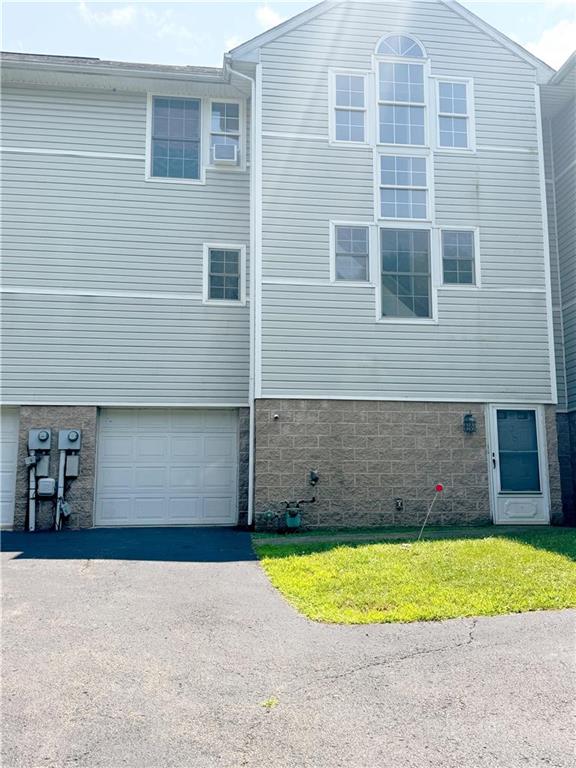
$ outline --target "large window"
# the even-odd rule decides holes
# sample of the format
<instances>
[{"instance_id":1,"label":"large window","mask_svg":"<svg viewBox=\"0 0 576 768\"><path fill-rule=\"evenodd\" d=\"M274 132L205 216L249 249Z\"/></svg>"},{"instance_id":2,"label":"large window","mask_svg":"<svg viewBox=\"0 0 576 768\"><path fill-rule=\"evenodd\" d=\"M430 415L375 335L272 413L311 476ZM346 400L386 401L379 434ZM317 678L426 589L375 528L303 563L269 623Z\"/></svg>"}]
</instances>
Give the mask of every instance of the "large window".
<instances>
[{"instance_id":1,"label":"large window","mask_svg":"<svg viewBox=\"0 0 576 768\"><path fill-rule=\"evenodd\" d=\"M422 157L396 156L381 155L380 160L380 214L382 218L415 219L427 219L427 181L426 158Z\"/></svg>"},{"instance_id":2,"label":"large window","mask_svg":"<svg viewBox=\"0 0 576 768\"><path fill-rule=\"evenodd\" d=\"M443 148L466 149L471 147L470 126L470 101L469 90L467 82L461 81L457 82L440 80L438 84L438 145Z\"/></svg>"},{"instance_id":3,"label":"large window","mask_svg":"<svg viewBox=\"0 0 576 768\"><path fill-rule=\"evenodd\" d=\"M245 247L225 244L204 244L204 302L220 302L245 303L245 286L244 282L245 262Z\"/></svg>"},{"instance_id":4,"label":"large window","mask_svg":"<svg viewBox=\"0 0 576 768\"><path fill-rule=\"evenodd\" d=\"M370 280L369 273L369 228L365 226L334 225L334 254L333 279L337 281L343 281L366 282Z\"/></svg>"},{"instance_id":5,"label":"large window","mask_svg":"<svg viewBox=\"0 0 576 768\"><path fill-rule=\"evenodd\" d=\"M385 229L380 232L381 262L381 312L383 317L396 318L428 318L432 317L431 295L430 231L422 229Z\"/></svg>"},{"instance_id":6,"label":"large window","mask_svg":"<svg viewBox=\"0 0 576 768\"><path fill-rule=\"evenodd\" d=\"M335 73L333 77L333 102L334 106L332 138L337 141L362 143L366 142L366 112L365 75L359 74Z\"/></svg>"},{"instance_id":7,"label":"large window","mask_svg":"<svg viewBox=\"0 0 576 768\"><path fill-rule=\"evenodd\" d=\"M196 180L200 178L201 168L201 103L199 99L152 97L151 151L150 176L156 178L164 178Z\"/></svg>"},{"instance_id":8,"label":"large window","mask_svg":"<svg viewBox=\"0 0 576 768\"><path fill-rule=\"evenodd\" d=\"M442 230L442 248L443 280L444 284L471 285L476 284L475 269L475 254L474 231Z\"/></svg>"},{"instance_id":9,"label":"large window","mask_svg":"<svg viewBox=\"0 0 576 768\"><path fill-rule=\"evenodd\" d=\"M236 102L212 102L211 109L211 123L210 142L211 162L227 161L238 164L240 155L240 105Z\"/></svg>"},{"instance_id":10,"label":"large window","mask_svg":"<svg viewBox=\"0 0 576 768\"><path fill-rule=\"evenodd\" d=\"M379 143L406 145L424 145L426 140L425 129L425 93L424 64L418 63L380 61L379 66Z\"/></svg>"}]
</instances>

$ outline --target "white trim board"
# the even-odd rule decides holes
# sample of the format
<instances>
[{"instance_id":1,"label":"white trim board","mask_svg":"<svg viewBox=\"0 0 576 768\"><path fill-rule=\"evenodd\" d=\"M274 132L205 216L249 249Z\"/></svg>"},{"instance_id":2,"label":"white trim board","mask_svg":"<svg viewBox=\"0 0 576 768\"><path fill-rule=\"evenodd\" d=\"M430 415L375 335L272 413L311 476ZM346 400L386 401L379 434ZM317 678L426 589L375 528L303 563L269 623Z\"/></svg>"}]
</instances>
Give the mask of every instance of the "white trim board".
<instances>
[{"instance_id":1,"label":"white trim board","mask_svg":"<svg viewBox=\"0 0 576 768\"><path fill-rule=\"evenodd\" d=\"M72 407L93 407L100 408L104 407L135 408L196 408L200 409L205 408L219 408L224 409L249 408L249 401L239 402L196 402L196 401L184 403L176 402L139 402L125 401L121 402L117 401L110 402L94 401L47 401L41 400L35 401L24 399L16 401L10 401L8 400L0 402L1 406L34 406L38 407L51 406L59 407L63 406Z\"/></svg>"}]
</instances>

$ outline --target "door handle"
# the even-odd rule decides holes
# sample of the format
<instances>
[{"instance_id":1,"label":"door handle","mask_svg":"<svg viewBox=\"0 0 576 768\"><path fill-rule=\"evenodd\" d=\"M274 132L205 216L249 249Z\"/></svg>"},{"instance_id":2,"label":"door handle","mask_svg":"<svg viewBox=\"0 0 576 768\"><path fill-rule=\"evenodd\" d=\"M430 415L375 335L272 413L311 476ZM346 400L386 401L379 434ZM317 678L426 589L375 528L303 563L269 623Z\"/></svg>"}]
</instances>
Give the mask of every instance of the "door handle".
<instances>
[{"instance_id":1,"label":"door handle","mask_svg":"<svg viewBox=\"0 0 576 768\"><path fill-rule=\"evenodd\" d=\"M492 461L493 467L495 470L496 466L496 457L495 452L492 452Z\"/></svg>"}]
</instances>

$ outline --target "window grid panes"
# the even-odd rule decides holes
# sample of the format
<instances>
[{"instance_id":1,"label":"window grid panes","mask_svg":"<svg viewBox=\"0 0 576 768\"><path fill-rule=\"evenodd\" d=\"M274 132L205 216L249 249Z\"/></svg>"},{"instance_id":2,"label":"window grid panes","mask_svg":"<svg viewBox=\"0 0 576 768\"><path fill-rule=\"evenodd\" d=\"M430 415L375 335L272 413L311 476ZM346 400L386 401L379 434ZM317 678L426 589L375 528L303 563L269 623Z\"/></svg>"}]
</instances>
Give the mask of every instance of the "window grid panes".
<instances>
[{"instance_id":1,"label":"window grid panes","mask_svg":"<svg viewBox=\"0 0 576 768\"><path fill-rule=\"evenodd\" d=\"M335 226L335 280L340 281L350 281L365 282L369 280L369 227L341 226Z\"/></svg>"},{"instance_id":2,"label":"window grid panes","mask_svg":"<svg viewBox=\"0 0 576 768\"><path fill-rule=\"evenodd\" d=\"M380 212L382 218L427 219L427 182L426 159L418 157L390 156L380 156Z\"/></svg>"},{"instance_id":3,"label":"window grid panes","mask_svg":"<svg viewBox=\"0 0 576 768\"><path fill-rule=\"evenodd\" d=\"M196 99L166 98L154 97L152 103L151 164L151 176L161 178L200 179L200 155L201 113L200 100Z\"/></svg>"},{"instance_id":4,"label":"window grid panes","mask_svg":"<svg viewBox=\"0 0 576 768\"><path fill-rule=\"evenodd\" d=\"M470 231L449 231L442 231L443 283L448 284L458 284L471 285L475 284L475 262L474 233Z\"/></svg>"},{"instance_id":5,"label":"window grid panes","mask_svg":"<svg viewBox=\"0 0 576 768\"><path fill-rule=\"evenodd\" d=\"M425 144L425 104L424 65L418 64L379 62L379 141L383 143L421 146Z\"/></svg>"},{"instance_id":6,"label":"window grid panes","mask_svg":"<svg viewBox=\"0 0 576 768\"><path fill-rule=\"evenodd\" d=\"M214 145L224 145L236 147L236 158L238 161L240 150L240 107L238 103L220 102L213 102L211 108L211 126L210 145L212 153ZM229 159L233 159L232 153Z\"/></svg>"},{"instance_id":7,"label":"window grid panes","mask_svg":"<svg viewBox=\"0 0 576 768\"><path fill-rule=\"evenodd\" d=\"M430 232L426 230L407 230L381 229L381 308L383 317L416 318L427 318L431 316Z\"/></svg>"},{"instance_id":8,"label":"window grid panes","mask_svg":"<svg viewBox=\"0 0 576 768\"><path fill-rule=\"evenodd\" d=\"M236 249L210 249L209 258L208 299L214 300L240 301L240 275L241 253Z\"/></svg>"},{"instance_id":9,"label":"window grid panes","mask_svg":"<svg viewBox=\"0 0 576 768\"><path fill-rule=\"evenodd\" d=\"M469 130L467 86L463 83L441 81L438 86L439 108L439 143L440 147L459 148L469 148L468 134Z\"/></svg>"},{"instance_id":10,"label":"window grid panes","mask_svg":"<svg viewBox=\"0 0 576 768\"><path fill-rule=\"evenodd\" d=\"M377 54L384 55L390 55L414 58L424 58L424 53L420 45L410 37L401 35L392 35L382 40L377 49Z\"/></svg>"},{"instance_id":11,"label":"window grid panes","mask_svg":"<svg viewBox=\"0 0 576 768\"><path fill-rule=\"evenodd\" d=\"M335 79L335 137L336 141L365 142L365 80L363 75L336 74Z\"/></svg>"}]
</instances>

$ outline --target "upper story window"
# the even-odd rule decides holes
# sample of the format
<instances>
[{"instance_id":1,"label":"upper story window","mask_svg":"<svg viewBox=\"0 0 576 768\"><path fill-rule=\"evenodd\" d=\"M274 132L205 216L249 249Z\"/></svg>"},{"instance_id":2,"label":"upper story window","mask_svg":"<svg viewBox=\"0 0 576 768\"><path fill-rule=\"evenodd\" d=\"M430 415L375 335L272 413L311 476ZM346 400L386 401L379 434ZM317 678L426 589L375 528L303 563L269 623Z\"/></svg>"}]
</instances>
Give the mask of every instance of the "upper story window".
<instances>
[{"instance_id":1,"label":"upper story window","mask_svg":"<svg viewBox=\"0 0 576 768\"><path fill-rule=\"evenodd\" d=\"M210 162L217 164L223 163L238 164L240 155L240 104L236 102L215 102L211 103Z\"/></svg>"},{"instance_id":2,"label":"upper story window","mask_svg":"<svg viewBox=\"0 0 576 768\"><path fill-rule=\"evenodd\" d=\"M334 253L333 280L340 281L367 282L370 278L369 252L370 236L368 227L359 225L335 225L334 230Z\"/></svg>"},{"instance_id":3,"label":"upper story window","mask_svg":"<svg viewBox=\"0 0 576 768\"><path fill-rule=\"evenodd\" d=\"M443 148L470 149L471 143L470 114L471 116L469 85L468 81L457 81L439 80L437 96L438 102L438 145Z\"/></svg>"},{"instance_id":4,"label":"upper story window","mask_svg":"<svg viewBox=\"0 0 576 768\"><path fill-rule=\"evenodd\" d=\"M443 284L448 285L476 285L475 249L475 243L474 232L469 230L443 230L441 234L442 244Z\"/></svg>"},{"instance_id":5,"label":"upper story window","mask_svg":"<svg viewBox=\"0 0 576 768\"><path fill-rule=\"evenodd\" d=\"M404 61L393 61L392 58L405 59L424 59L424 52L419 43L409 37L394 34L382 40L377 48L377 54L386 57L386 61L380 61L378 67L379 89L379 143L400 145L423 146L426 142L425 119L426 108L424 63Z\"/></svg>"},{"instance_id":6,"label":"upper story window","mask_svg":"<svg viewBox=\"0 0 576 768\"><path fill-rule=\"evenodd\" d=\"M200 179L201 169L201 101L197 99L153 97L152 102L151 147L151 177L196 180Z\"/></svg>"},{"instance_id":7,"label":"upper story window","mask_svg":"<svg viewBox=\"0 0 576 768\"><path fill-rule=\"evenodd\" d=\"M396 156L380 155L380 214L382 218L413 219L426 219L428 215L427 159L423 157Z\"/></svg>"},{"instance_id":8,"label":"upper story window","mask_svg":"<svg viewBox=\"0 0 576 768\"><path fill-rule=\"evenodd\" d=\"M245 303L245 246L241 245L219 244L204 244L203 297L205 303L219 302L232 303Z\"/></svg>"},{"instance_id":9,"label":"upper story window","mask_svg":"<svg viewBox=\"0 0 576 768\"><path fill-rule=\"evenodd\" d=\"M430 231L422 229L413 230L405 229L382 229L380 234L381 266L381 313L383 317L410 319L432 318L431 293L431 276Z\"/></svg>"},{"instance_id":10,"label":"upper story window","mask_svg":"<svg viewBox=\"0 0 576 768\"><path fill-rule=\"evenodd\" d=\"M399 56L413 58L425 58L425 54L421 45L411 37L402 35L389 35L380 41L375 52L379 55L392 56Z\"/></svg>"},{"instance_id":11,"label":"upper story window","mask_svg":"<svg viewBox=\"0 0 576 768\"><path fill-rule=\"evenodd\" d=\"M333 73L331 88L332 92L331 97L332 101L331 134L332 140L344 142L366 143L366 78L364 74L344 73Z\"/></svg>"}]
</instances>

